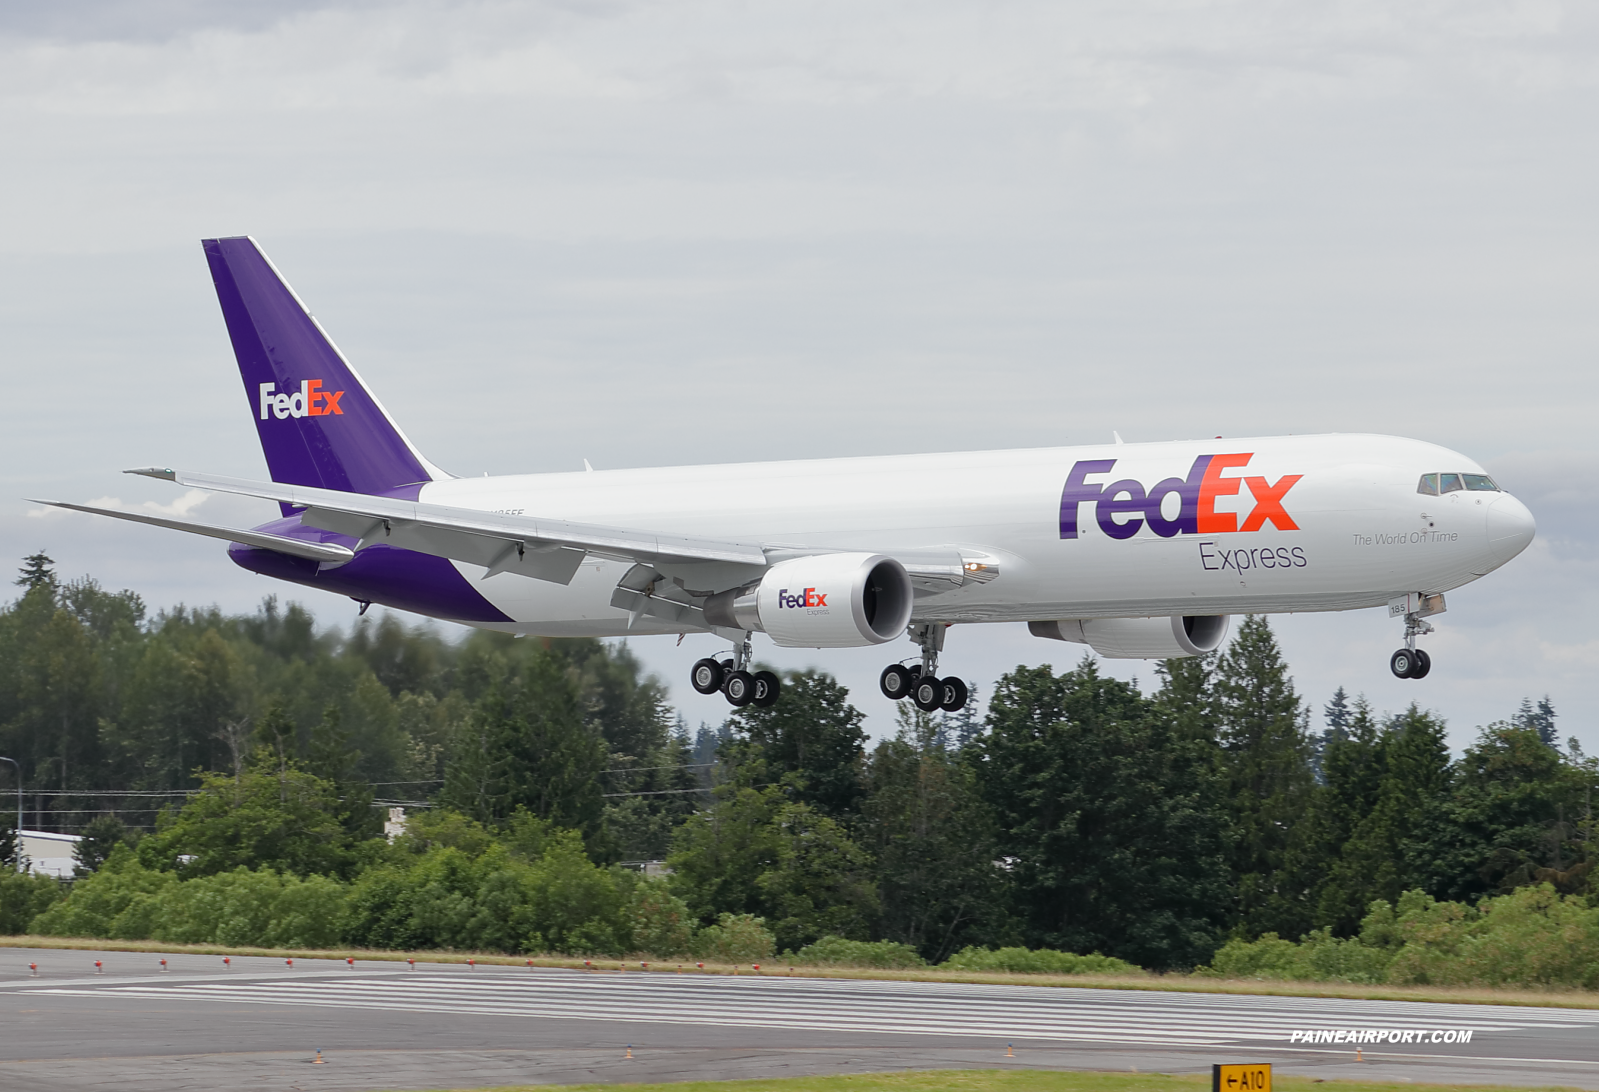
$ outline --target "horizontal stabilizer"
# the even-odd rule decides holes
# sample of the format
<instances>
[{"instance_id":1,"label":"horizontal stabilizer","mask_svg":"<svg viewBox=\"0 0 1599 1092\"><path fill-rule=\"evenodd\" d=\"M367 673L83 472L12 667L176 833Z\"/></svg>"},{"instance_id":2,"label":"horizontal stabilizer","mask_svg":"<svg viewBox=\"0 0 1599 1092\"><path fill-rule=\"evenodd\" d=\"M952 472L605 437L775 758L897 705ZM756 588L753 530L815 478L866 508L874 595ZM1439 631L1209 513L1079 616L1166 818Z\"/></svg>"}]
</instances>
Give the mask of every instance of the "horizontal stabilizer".
<instances>
[{"instance_id":1,"label":"horizontal stabilizer","mask_svg":"<svg viewBox=\"0 0 1599 1092\"><path fill-rule=\"evenodd\" d=\"M355 556L353 551L337 544L313 542L258 531L218 527L162 517L151 514L47 500L33 501L65 509L99 515L176 530L239 544L257 547L297 557L338 564L350 561Z\"/></svg>"}]
</instances>

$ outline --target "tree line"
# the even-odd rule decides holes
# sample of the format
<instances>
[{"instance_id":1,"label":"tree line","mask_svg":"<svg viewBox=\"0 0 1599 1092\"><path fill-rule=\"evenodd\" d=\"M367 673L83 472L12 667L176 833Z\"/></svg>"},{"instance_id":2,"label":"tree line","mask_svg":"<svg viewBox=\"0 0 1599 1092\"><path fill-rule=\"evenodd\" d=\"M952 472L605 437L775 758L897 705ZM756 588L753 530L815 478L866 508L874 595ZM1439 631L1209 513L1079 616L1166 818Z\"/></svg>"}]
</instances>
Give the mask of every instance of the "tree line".
<instances>
[{"instance_id":1,"label":"tree line","mask_svg":"<svg viewBox=\"0 0 1599 1092\"><path fill-rule=\"evenodd\" d=\"M29 822L82 834L80 879L70 897L35 883L0 885L0 930L216 937L224 921L199 922L184 908L244 899L257 943L311 929L325 942L583 952L812 950L877 944L915 961L977 960L980 952L1090 953L1157 970L1205 967L1224 952L1232 967L1292 967L1358 942L1387 953L1369 965L1402 966L1394 927L1371 924L1380 904L1419 922L1424 904L1468 907L1534 890L1579 914L1598 906L1592 797L1599 768L1574 742L1560 743L1548 699L1485 725L1459 758L1448 750L1443 721L1417 706L1386 716L1340 688L1315 715L1294 685L1266 618L1245 618L1222 653L1156 664L1150 689L1101 675L1091 657L1069 670L1019 666L993 684L985 714L925 715L903 706L896 735L871 744L846 689L821 671L788 673L784 702L690 732L624 645L474 633L458 642L387 616L322 630L302 608L268 599L250 616L180 606L151 615L136 594L58 578L44 554L26 559L17 600L0 612L0 751L20 762ZM426 802L407 836L391 845L381 834L385 801ZM665 879L647 879L627 865L664 860Z\"/></svg>"}]
</instances>

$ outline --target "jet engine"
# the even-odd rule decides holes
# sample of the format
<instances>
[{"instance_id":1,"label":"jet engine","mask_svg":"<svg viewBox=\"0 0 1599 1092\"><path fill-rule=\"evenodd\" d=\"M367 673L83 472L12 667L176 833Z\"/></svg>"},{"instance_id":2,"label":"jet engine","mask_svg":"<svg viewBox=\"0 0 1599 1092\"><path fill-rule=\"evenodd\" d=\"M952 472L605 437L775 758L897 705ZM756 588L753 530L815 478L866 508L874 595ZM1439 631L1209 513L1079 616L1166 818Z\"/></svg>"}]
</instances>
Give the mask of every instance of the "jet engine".
<instances>
[{"instance_id":1,"label":"jet engine","mask_svg":"<svg viewBox=\"0 0 1599 1092\"><path fill-rule=\"evenodd\" d=\"M1086 644L1106 658L1166 659L1193 656L1215 650L1226 636L1230 622L1230 616L1218 615L1040 621L1029 622L1029 630L1034 636Z\"/></svg>"},{"instance_id":2,"label":"jet engine","mask_svg":"<svg viewBox=\"0 0 1599 1092\"><path fill-rule=\"evenodd\" d=\"M714 626L766 632L779 646L824 648L864 646L888 642L904 635L912 612L913 588L903 564L882 554L841 553L813 555L774 564L756 587L723 592L709 597L704 604L705 619Z\"/></svg>"}]
</instances>

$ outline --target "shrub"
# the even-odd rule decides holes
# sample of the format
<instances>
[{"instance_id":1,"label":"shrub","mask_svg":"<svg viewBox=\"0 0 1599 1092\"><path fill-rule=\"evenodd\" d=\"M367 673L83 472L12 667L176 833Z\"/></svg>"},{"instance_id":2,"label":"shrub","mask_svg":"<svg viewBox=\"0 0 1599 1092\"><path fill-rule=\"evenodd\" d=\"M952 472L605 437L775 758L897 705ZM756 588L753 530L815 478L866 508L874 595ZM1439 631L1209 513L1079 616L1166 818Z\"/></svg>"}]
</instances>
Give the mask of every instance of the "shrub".
<instances>
[{"instance_id":1,"label":"shrub","mask_svg":"<svg viewBox=\"0 0 1599 1092\"><path fill-rule=\"evenodd\" d=\"M15 872L10 866L0 865L0 934L8 935L28 932L34 919L60 900L64 893L61 885L54 877Z\"/></svg>"},{"instance_id":2,"label":"shrub","mask_svg":"<svg viewBox=\"0 0 1599 1092\"><path fill-rule=\"evenodd\" d=\"M350 891L344 936L352 943L375 948L446 948L496 950L506 952L557 951L580 955L619 954L631 946L633 927L627 879L597 867L587 857L579 834L561 830L547 838L543 854L533 861L522 860L497 843L476 855L453 846L435 845L417 854L401 851L391 863L373 867L359 876Z\"/></svg>"},{"instance_id":3,"label":"shrub","mask_svg":"<svg viewBox=\"0 0 1599 1092\"><path fill-rule=\"evenodd\" d=\"M818 966L850 966L880 968L925 968L928 964L911 945L889 941L867 942L850 940L834 936L826 936L790 955L794 963Z\"/></svg>"},{"instance_id":4,"label":"shrub","mask_svg":"<svg viewBox=\"0 0 1599 1092\"><path fill-rule=\"evenodd\" d=\"M336 881L319 875L303 879L266 870L253 871L244 868L168 886L154 898L156 916L150 933L151 939L185 943L214 943L232 946L327 948L338 944L346 888Z\"/></svg>"},{"instance_id":5,"label":"shrub","mask_svg":"<svg viewBox=\"0 0 1599 1092\"><path fill-rule=\"evenodd\" d=\"M686 903L672 894L666 883L658 880L647 880L638 884L633 895L632 920L632 947L637 951L663 957L686 955L694 950L694 922Z\"/></svg>"},{"instance_id":6,"label":"shrub","mask_svg":"<svg viewBox=\"0 0 1599 1092\"><path fill-rule=\"evenodd\" d=\"M1271 932L1252 942L1235 939L1218 951L1204 973L1233 978L1330 981L1370 984L1384 982L1391 952L1365 945L1359 940L1333 937L1328 929L1315 930L1296 945Z\"/></svg>"},{"instance_id":7,"label":"shrub","mask_svg":"<svg viewBox=\"0 0 1599 1092\"><path fill-rule=\"evenodd\" d=\"M114 848L104 864L92 875L75 882L69 895L40 914L31 924L31 931L45 935L95 937L117 939L149 939L156 919L156 896L166 888L178 882L175 874L144 869L125 844Z\"/></svg>"},{"instance_id":8,"label":"shrub","mask_svg":"<svg viewBox=\"0 0 1599 1092\"><path fill-rule=\"evenodd\" d=\"M1031 950L1019 947L1009 947L996 950L970 946L950 957L942 966L947 969L973 971L1002 971L1019 973L1078 974L1143 974L1141 968L1123 960L1095 953L1082 955L1048 949Z\"/></svg>"},{"instance_id":9,"label":"shrub","mask_svg":"<svg viewBox=\"0 0 1599 1092\"><path fill-rule=\"evenodd\" d=\"M775 948L775 937L766 929L764 919L750 914L736 915L722 912L717 923L700 930L696 942L696 955L717 961L736 964L757 962L771 958Z\"/></svg>"},{"instance_id":10,"label":"shrub","mask_svg":"<svg viewBox=\"0 0 1599 1092\"><path fill-rule=\"evenodd\" d=\"M1440 902L1420 891L1405 891L1396 907L1382 899L1372 902L1358 938L1336 939L1325 929L1312 932L1296 944L1270 933L1253 942L1234 940L1218 951L1206 973L1239 977L1396 984L1599 988L1599 910L1575 895L1562 897L1548 884L1520 888L1505 896L1486 898L1475 908L1458 902Z\"/></svg>"},{"instance_id":11,"label":"shrub","mask_svg":"<svg viewBox=\"0 0 1599 1092\"><path fill-rule=\"evenodd\" d=\"M1409 892L1401 902L1395 925L1404 945L1394 957L1387 980L1401 984L1415 984L1599 988L1599 907L1589 907L1581 896L1560 896L1550 884L1523 887L1503 896L1484 899L1474 912L1455 903L1438 903L1419 892Z\"/></svg>"}]
</instances>

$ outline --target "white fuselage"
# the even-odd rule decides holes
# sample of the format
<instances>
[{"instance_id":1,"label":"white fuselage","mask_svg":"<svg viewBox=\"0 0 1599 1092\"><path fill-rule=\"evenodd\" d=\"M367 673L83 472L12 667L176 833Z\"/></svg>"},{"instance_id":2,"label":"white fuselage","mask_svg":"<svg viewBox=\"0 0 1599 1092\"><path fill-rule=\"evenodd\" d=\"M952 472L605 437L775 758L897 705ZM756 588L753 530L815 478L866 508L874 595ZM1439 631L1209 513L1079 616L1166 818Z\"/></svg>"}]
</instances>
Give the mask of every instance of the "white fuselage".
<instances>
[{"instance_id":1,"label":"white fuselage","mask_svg":"<svg viewBox=\"0 0 1599 1092\"><path fill-rule=\"evenodd\" d=\"M1432 496L1417 492L1422 474L1482 474L1476 461L1431 443L1377 435L1319 435L756 463L454 479L426 484L419 500L481 511L496 511L805 550L855 550L896 555L943 549L995 559L999 577L915 600L916 621L979 622L1345 610L1383 605L1401 594L1445 592L1483 576L1523 550L1534 534L1533 518L1518 500L1482 486ZM613 593L628 564L590 557L566 587L505 572L478 583L484 568L455 564L513 623L488 627L553 636L675 632L680 628L610 606ZM1091 489L1126 480L1139 483L1102 507L1094 500L1063 503L1063 491L1078 464L1114 462L1110 469L1080 475ZM1179 484L1203 456L1242 456L1212 475L1196 521ZM1138 512L1139 493L1156 491L1158 482L1169 486L1160 506ZM1258 527L1245 530L1261 499L1266 496Z\"/></svg>"}]
</instances>

